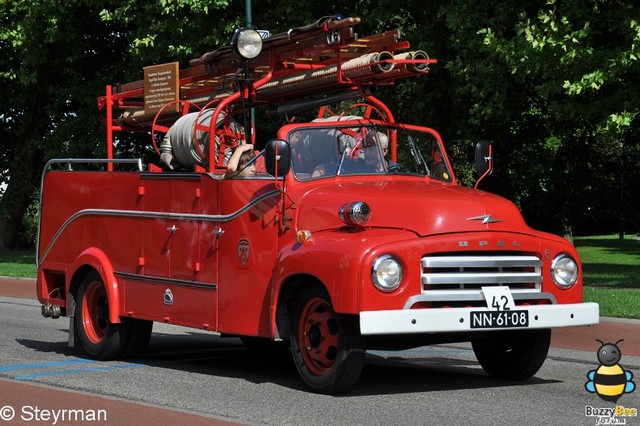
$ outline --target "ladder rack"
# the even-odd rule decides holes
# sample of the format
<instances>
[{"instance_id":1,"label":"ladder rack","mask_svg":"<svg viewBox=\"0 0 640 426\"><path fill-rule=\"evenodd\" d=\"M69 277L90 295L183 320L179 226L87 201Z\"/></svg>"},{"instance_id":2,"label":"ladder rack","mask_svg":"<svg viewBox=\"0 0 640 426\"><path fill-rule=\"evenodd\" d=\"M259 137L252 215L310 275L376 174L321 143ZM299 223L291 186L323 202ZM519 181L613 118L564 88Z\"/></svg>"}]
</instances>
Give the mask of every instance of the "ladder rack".
<instances>
[{"instance_id":1,"label":"ladder rack","mask_svg":"<svg viewBox=\"0 0 640 426\"><path fill-rule=\"evenodd\" d=\"M222 47L190 61L190 67L179 70L176 63L166 65L175 65L175 92L162 108L145 109L145 79L112 87L107 85L106 95L97 98L98 109L106 111L107 144L112 145L114 131L151 131L154 126L165 132L182 114L208 108L216 108L216 118L219 110L231 111L240 107L268 106L276 108L283 104L311 102L317 104L338 94L355 94L367 97L369 87L394 84L396 79L429 73L429 65L437 62L421 51L409 51L410 43L401 40L399 29L359 38L353 28L361 21L358 17L347 18L325 17L309 25L291 29L264 39L262 53L249 63L244 63L234 56L231 46ZM244 69L245 82L251 80L251 86L238 85L238 76ZM112 154L112 146L108 146L108 155Z\"/></svg>"}]
</instances>

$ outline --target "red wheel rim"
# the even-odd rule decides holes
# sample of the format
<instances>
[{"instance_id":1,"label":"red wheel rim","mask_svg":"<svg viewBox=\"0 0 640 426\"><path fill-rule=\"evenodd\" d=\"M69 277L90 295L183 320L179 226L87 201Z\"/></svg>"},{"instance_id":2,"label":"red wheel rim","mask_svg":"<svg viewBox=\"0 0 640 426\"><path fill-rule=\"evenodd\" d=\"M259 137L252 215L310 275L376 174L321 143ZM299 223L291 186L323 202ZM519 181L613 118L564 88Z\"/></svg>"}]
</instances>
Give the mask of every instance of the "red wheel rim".
<instances>
[{"instance_id":1,"label":"red wheel rim","mask_svg":"<svg viewBox=\"0 0 640 426\"><path fill-rule=\"evenodd\" d=\"M103 286L98 281L93 281L86 286L82 302L82 322L85 334L91 342L97 344L104 338L108 322L108 305L106 293Z\"/></svg>"},{"instance_id":2,"label":"red wheel rim","mask_svg":"<svg viewBox=\"0 0 640 426\"><path fill-rule=\"evenodd\" d=\"M298 328L298 339L303 360L310 372L319 376L327 374L335 364L339 350L339 329L337 317L331 306L323 298L317 297L308 301L301 313L300 322Z\"/></svg>"}]
</instances>

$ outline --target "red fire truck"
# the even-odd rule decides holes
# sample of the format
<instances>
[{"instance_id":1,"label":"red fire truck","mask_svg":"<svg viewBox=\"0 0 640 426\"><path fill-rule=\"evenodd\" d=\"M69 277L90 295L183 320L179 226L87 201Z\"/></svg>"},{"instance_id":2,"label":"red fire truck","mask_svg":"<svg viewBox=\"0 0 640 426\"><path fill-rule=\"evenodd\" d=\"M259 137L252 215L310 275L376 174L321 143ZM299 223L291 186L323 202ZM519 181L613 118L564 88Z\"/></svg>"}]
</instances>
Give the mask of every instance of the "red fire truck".
<instances>
[{"instance_id":1,"label":"red fire truck","mask_svg":"<svg viewBox=\"0 0 640 426\"><path fill-rule=\"evenodd\" d=\"M470 341L480 364L491 377L521 381L537 373L547 356L552 328L593 324L599 321L598 304L582 302L581 266L576 249L565 239L530 229L513 203L492 194L458 184L439 133L430 128L396 122L390 109L375 96L375 88L409 77L426 75L434 61L392 31L361 38L353 31L360 18L329 18L265 38L251 28L237 31L230 45L207 53L181 70L176 62L145 67L142 80L111 87L97 101L106 126L107 159L59 159L48 162L42 176L41 209L37 255L39 298L44 316L70 318L69 345L81 345L92 359L133 358L145 350L155 321L186 326L240 338L247 342L287 341L301 378L313 392L336 393L352 388L361 374L367 348L410 348L435 343ZM156 153L150 162L115 157L119 137L129 132L147 132ZM263 108L281 126L275 135L258 134L252 117ZM476 168L482 177L492 171L491 146L482 142L476 147ZM250 156L227 173L235 148L251 143ZM314 118L298 119L311 111Z\"/></svg>"}]
</instances>

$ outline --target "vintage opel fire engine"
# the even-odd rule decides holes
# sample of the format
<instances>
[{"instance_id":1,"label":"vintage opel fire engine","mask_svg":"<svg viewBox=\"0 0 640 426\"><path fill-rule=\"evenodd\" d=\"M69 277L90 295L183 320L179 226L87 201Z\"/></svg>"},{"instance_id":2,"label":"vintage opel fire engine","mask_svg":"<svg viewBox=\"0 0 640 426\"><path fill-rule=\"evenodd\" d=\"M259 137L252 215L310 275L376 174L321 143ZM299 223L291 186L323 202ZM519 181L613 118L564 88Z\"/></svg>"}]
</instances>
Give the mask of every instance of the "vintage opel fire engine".
<instances>
[{"instance_id":1,"label":"vintage opel fire engine","mask_svg":"<svg viewBox=\"0 0 640 426\"><path fill-rule=\"evenodd\" d=\"M440 135L432 128L398 123L387 106L373 95L376 86L393 84L402 78L426 75L435 61L400 38L398 30L360 38L353 30L360 18L328 18L266 38L253 29L237 30L231 45L208 52L181 70L177 62L145 67L142 80L111 87L97 100L107 131L107 159L54 159L46 165L42 179L37 291L44 317L70 317L69 345L81 345L90 357L103 360L135 357L145 350L155 321L202 329L251 342L288 341L295 364L305 384L315 392L336 393L352 388L361 374L367 349L413 347L437 343L470 341L481 367L493 377L518 381L535 375L547 356L552 328L598 323L598 304L582 302L581 265L575 248L565 239L530 229L513 203L490 193L458 185ZM148 132L156 161L116 158L114 146L123 132ZM258 134L252 118L261 107L282 124L275 135ZM491 145L478 143L475 164L481 177L492 170ZM251 143L248 157L227 172L234 150ZM316 118L295 119L306 113Z\"/></svg>"}]
</instances>

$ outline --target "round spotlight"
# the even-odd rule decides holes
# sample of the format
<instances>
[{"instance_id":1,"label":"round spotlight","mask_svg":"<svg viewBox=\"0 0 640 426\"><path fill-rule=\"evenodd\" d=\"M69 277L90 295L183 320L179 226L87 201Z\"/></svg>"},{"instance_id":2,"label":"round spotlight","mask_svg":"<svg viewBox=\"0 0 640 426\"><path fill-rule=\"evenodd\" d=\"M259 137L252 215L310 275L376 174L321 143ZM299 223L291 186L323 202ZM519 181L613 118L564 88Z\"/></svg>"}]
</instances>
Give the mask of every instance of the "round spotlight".
<instances>
[{"instance_id":1,"label":"round spotlight","mask_svg":"<svg viewBox=\"0 0 640 426\"><path fill-rule=\"evenodd\" d=\"M371 217L371 210L368 204L362 201L353 202L347 203L341 206L338 213L339 218L347 225L352 226L364 226L368 222Z\"/></svg>"},{"instance_id":2,"label":"round spotlight","mask_svg":"<svg viewBox=\"0 0 640 426\"><path fill-rule=\"evenodd\" d=\"M236 55L245 60L251 60L256 58L261 53L263 42L259 33L255 30L248 28L244 28L236 31L232 40L232 49Z\"/></svg>"}]
</instances>

